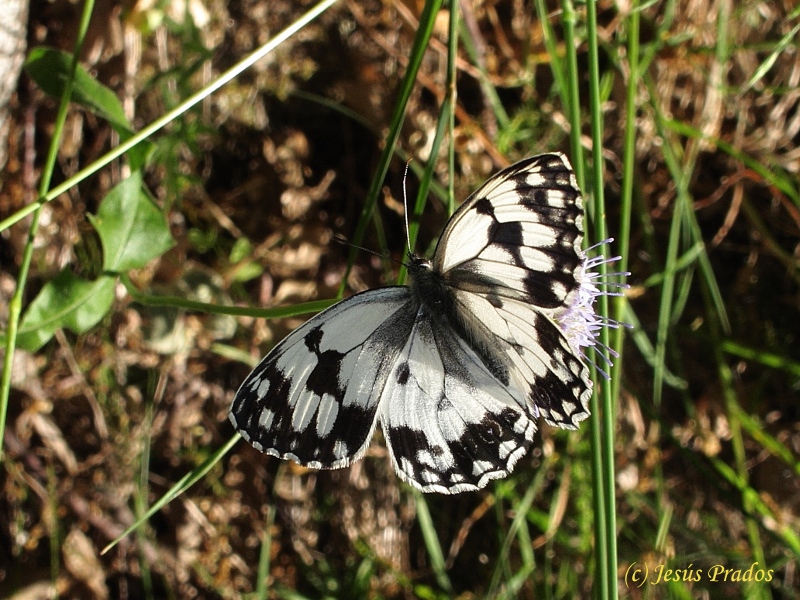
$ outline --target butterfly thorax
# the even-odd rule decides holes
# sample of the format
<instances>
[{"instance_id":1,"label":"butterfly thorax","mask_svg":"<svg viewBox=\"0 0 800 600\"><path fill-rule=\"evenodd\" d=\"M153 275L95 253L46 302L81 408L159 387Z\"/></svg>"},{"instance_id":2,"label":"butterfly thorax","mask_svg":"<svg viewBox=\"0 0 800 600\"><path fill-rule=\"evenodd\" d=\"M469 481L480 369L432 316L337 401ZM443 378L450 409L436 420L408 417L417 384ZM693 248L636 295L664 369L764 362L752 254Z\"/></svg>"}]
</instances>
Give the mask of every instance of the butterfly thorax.
<instances>
[{"instance_id":1,"label":"butterfly thorax","mask_svg":"<svg viewBox=\"0 0 800 600\"><path fill-rule=\"evenodd\" d=\"M429 261L412 254L408 268L411 292L418 305L418 310L428 318L450 331L454 332L474 350L484 364L497 379L507 385L509 379L507 363L496 349L489 346L482 324L475 322L471 323L460 317L461 313L458 309L453 286L437 268Z\"/></svg>"},{"instance_id":2,"label":"butterfly thorax","mask_svg":"<svg viewBox=\"0 0 800 600\"><path fill-rule=\"evenodd\" d=\"M448 321L452 321L452 316L457 314L454 310L454 300L452 292L441 273L435 269L430 261L412 254L408 268L410 279L410 287L414 298L434 319Z\"/></svg>"}]
</instances>

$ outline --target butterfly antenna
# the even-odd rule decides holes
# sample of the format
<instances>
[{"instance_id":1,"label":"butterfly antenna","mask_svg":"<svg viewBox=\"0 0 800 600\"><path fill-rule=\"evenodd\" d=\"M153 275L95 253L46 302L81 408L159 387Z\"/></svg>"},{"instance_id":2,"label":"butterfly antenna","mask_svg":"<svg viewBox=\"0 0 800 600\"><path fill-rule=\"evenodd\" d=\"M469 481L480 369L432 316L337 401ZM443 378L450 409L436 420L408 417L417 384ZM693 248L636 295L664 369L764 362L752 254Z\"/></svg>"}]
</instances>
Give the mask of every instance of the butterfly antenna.
<instances>
[{"instance_id":1,"label":"butterfly antenna","mask_svg":"<svg viewBox=\"0 0 800 600\"><path fill-rule=\"evenodd\" d=\"M409 213L408 206L406 183L410 164L413 159L409 159L406 164L403 179L403 190L404 208L405 224L407 239L407 243L408 253L410 254L412 251L410 239L410 234L408 214Z\"/></svg>"},{"instance_id":2,"label":"butterfly antenna","mask_svg":"<svg viewBox=\"0 0 800 600\"><path fill-rule=\"evenodd\" d=\"M339 234L335 234L333 237L334 241L347 246L369 253L382 259L387 260L400 265L406 264L395 259L388 253L381 253L365 247L354 244Z\"/></svg>"}]
</instances>

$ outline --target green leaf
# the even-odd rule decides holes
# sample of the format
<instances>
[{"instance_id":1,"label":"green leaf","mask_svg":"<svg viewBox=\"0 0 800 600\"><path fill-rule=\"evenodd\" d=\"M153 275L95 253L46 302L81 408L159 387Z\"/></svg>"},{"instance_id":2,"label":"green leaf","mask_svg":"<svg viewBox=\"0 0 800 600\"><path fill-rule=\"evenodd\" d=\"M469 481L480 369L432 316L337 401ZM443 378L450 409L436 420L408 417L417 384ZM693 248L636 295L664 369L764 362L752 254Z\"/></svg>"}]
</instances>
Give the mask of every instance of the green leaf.
<instances>
[{"instance_id":1,"label":"green leaf","mask_svg":"<svg viewBox=\"0 0 800 600\"><path fill-rule=\"evenodd\" d=\"M237 266L233 273L233 281L242 282L246 282L261 276L265 269L259 264L253 261L249 261Z\"/></svg>"},{"instance_id":2,"label":"green leaf","mask_svg":"<svg viewBox=\"0 0 800 600\"><path fill-rule=\"evenodd\" d=\"M37 350L49 340L57 329L65 328L77 333L83 333L100 321L110 308L114 299L115 277L104 276L94 281L80 279L68 270L64 270L54 279L46 284L28 308L19 329L18 346L32 352Z\"/></svg>"},{"instance_id":3,"label":"green leaf","mask_svg":"<svg viewBox=\"0 0 800 600\"><path fill-rule=\"evenodd\" d=\"M170 249L175 244L164 216L143 190L141 171L136 171L131 176L114 187L103 200L95 217L89 215L90 220L100 236L104 252L103 268L107 271L118 273L141 267Z\"/></svg>"},{"instance_id":4,"label":"green leaf","mask_svg":"<svg viewBox=\"0 0 800 600\"><path fill-rule=\"evenodd\" d=\"M77 64L72 91L72 101L81 105L108 121L119 135L123 142L133 135L132 127L125 115L121 102L112 90L95 79L81 66ZM72 54L54 48L44 47L36 47L30 51L24 66L27 73L45 93L54 98L60 99L71 72ZM127 152L133 170L140 169L153 149L153 145L145 141Z\"/></svg>"},{"instance_id":5,"label":"green leaf","mask_svg":"<svg viewBox=\"0 0 800 600\"><path fill-rule=\"evenodd\" d=\"M73 100L85 106L111 123L130 131L131 126L126 117L121 103L113 91L96 80L79 64L76 69L73 85ZM72 60L72 54L54 48L38 47L31 50L25 64L25 70L45 93L55 98L62 97L64 87L69 77Z\"/></svg>"},{"instance_id":6,"label":"green leaf","mask_svg":"<svg viewBox=\"0 0 800 600\"><path fill-rule=\"evenodd\" d=\"M240 237L235 242L229 256L229 262L234 264L244 260L250 256L253 250L252 245L246 237Z\"/></svg>"}]
</instances>

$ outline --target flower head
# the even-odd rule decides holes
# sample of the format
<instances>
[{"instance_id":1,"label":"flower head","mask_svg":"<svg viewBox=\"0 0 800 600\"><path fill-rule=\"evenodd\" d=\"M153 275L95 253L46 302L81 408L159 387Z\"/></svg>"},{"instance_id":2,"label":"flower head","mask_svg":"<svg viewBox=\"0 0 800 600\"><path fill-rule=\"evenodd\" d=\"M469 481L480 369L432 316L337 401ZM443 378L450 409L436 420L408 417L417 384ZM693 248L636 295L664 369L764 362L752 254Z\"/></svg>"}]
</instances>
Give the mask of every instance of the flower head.
<instances>
[{"instance_id":1,"label":"flower head","mask_svg":"<svg viewBox=\"0 0 800 600\"><path fill-rule=\"evenodd\" d=\"M601 253L592 257L587 256L587 253L614 240L609 238L592 246L581 253L582 262L577 274L579 287L571 303L556 320L573 350L590 363L607 379L609 374L584 354L583 348L592 347L608 368L612 365L612 358L618 357L617 353L599 340L601 330L605 327L616 329L622 326L629 327L627 323L621 323L596 313L594 304L599 296L621 296L621 292L609 291L609 288L628 288L627 284L611 281L609 279L628 276L628 272L601 273L596 270L600 265L614 263L621 258L617 256L608 258Z\"/></svg>"}]
</instances>

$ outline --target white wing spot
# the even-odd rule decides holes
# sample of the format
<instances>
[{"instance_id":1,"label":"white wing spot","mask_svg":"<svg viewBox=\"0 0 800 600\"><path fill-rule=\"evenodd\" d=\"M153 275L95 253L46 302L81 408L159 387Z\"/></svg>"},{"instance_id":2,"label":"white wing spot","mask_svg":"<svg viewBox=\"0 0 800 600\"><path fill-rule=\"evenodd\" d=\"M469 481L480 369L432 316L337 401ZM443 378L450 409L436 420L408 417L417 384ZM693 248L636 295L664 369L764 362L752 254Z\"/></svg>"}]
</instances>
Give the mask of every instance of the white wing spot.
<instances>
[{"instance_id":1,"label":"white wing spot","mask_svg":"<svg viewBox=\"0 0 800 600\"><path fill-rule=\"evenodd\" d=\"M520 414L519 418L515 421L513 428L515 433L520 434L526 431L532 424L524 414ZM534 412L537 412L537 408L534 404ZM538 413L534 415L538 418Z\"/></svg>"},{"instance_id":2,"label":"white wing spot","mask_svg":"<svg viewBox=\"0 0 800 600\"><path fill-rule=\"evenodd\" d=\"M259 426L265 429L269 429L272 425L275 416L275 412L267 408L263 408L259 416Z\"/></svg>"},{"instance_id":3,"label":"white wing spot","mask_svg":"<svg viewBox=\"0 0 800 600\"><path fill-rule=\"evenodd\" d=\"M426 449L422 449L417 452L416 459L419 463L432 468L436 468L436 463L435 459L430 451Z\"/></svg>"},{"instance_id":4,"label":"white wing spot","mask_svg":"<svg viewBox=\"0 0 800 600\"><path fill-rule=\"evenodd\" d=\"M333 450L333 454L337 459L341 459L346 458L349 454L349 450L348 446L346 442L342 440L337 440L334 445Z\"/></svg>"},{"instance_id":5,"label":"white wing spot","mask_svg":"<svg viewBox=\"0 0 800 600\"><path fill-rule=\"evenodd\" d=\"M320 403L320 396L316 394L309 394L304 402L298 402L295 406L292 418L292 426L293 430L300 432L304 431L308 426L313 416L316 412Z\"/></svg>"},{"instance_id":6,"label":"white wing spot","mask_svg":"<svg viewBox=\"0 0 800 600\"><path fill-rule=\"evenodd\" d=\"M258 397L265 397L269 391L270 385L270 381L266 378L261 379L255 379L251 385L252 389L254 389Z\"/></svg>"},{"instance_id":7,"label":"white wing spot","mask_svg":"<svg viewBox=\"0 0 800 600\"><path fill-rule=\"evenodd\" d=\"M414 475L414 468L411 462L405 457L401 457L398 466L401 471L406 474L410 477Z\"/></svg>"},{"instance_id":8,"label":"white wing spot","mask_svg":"<svg viewBox=\"0 0 800 600\"><path fill-rule=\"evenodd\" d=\"M497 467L490 461L476 461L473 464L473 475L477 477L487 472L495 469Z\"/></svg>"},{"instance_id":9,"label":"white wing spot","mask_svg":"<svg viewBox=\"0 0 800 600\"><path fill-rule=\"evenodd\" d=\"M426 469L420 473L421 475L421 479L426 483L435 483L440 481L440 476L438 472L429 470ZM413 469L411 472L413 473Z\"/></svg>"},{"instance_id":10,"label":"white wing spot","mask_svg":"<svg viewBox=\"0 0 800 600\"><path fill-rule=\"evenodd\" d=\"M316 430L318 435L322 438L326 437L332 430L336 420L339 410L339 404L337 400L333 395L327 393L322 396L317 413L317 425Z\"/></svg>"},{"instance_id":11,"label":"white wing spot","mask_svg":"<svg viewBox=\"0 0 800 600\"><path fill-rule=\"evenodd\" d=\"M501 444L498 450L498 455L500 459L505 460L510 455L518 448L518 444L512 441L508 441Z\"/></svg>"}]
</instances>

